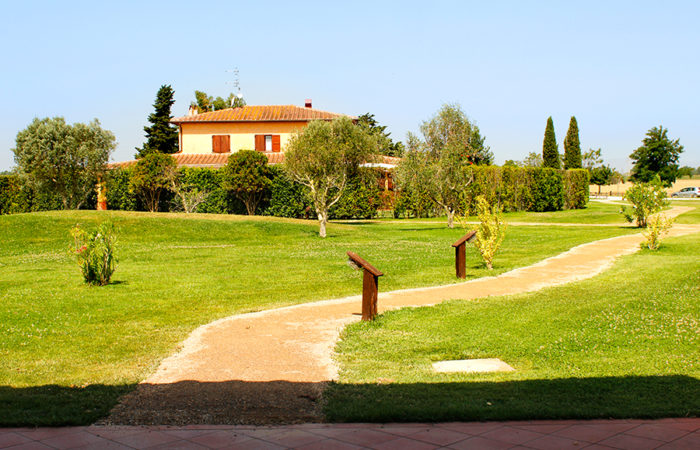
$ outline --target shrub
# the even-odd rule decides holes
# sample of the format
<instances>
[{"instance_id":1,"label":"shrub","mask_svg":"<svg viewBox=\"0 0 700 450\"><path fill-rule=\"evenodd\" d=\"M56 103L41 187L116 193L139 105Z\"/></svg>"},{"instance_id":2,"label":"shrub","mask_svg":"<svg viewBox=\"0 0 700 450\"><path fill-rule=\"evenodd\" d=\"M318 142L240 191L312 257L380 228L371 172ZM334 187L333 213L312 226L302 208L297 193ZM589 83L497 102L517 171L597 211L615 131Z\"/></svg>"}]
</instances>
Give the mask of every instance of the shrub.
<instances>
[{"instance_id":1,"label":"shrub","mask_svg":"<svg viewBox=\"0 0 700 450\"><path fill-rule=\"evenodd\" d=\"M232 154L228 159L228 164L222 169L222 187L229 191L244 204L248 215L254 215L258 209L258 207L268 194L271 183L272 173L266 156L259 152L252 150L241 150Z\"/></svg>"},{"instance_id":2,"label":"shrub","mask_svg":"<svg viewBox=\"0 0 700 450\"><path fill-rule=\"evenodd\" d=\"M114 225L110 222L104 222L98 226L97 231L86 231L77 224L71 231L74 241L71 252L75 254L83 276L84 280L87 284L103 286L109 283L110 279L116 268L117 259L115 254L116 248L116 236Z\"/></svg>"},{"instance_id":3,"label":"shrub","mask_svg":"<svg viewBox=\"0 0 700 450\"><path fill-rule=\"evenodd\" d=\"M27 176L16 174L0 175L0 214L9 214L40 211L61 209L62 205L62 199L54 192L40 189L36 184L32 183Z\"/></svg>"},{"instance_id":4,"label":"shrub","mask_svg":"<svg viewBox=\"0 0 700 450\"><path fill-rule=\"evenodd\" d=\"M381 202L380 192L377 181L378 174L376 170L370 169L360 169L349 181L340 199L329 211L329 217L333 219L367 219L375 217Z\"/></svg>"},{"instance_id":5,"label":"shrub","mask_svg":"<svg viewBox=\"0 0 700 450\"><path fill-rule=\"evenodd\" d=\"M648 219L646 228L642 233L645 238L645 242L642 243L642 248L646 247L651 250L657 250L660 245L660 239L662 235L666 234L673 224L673 219L670 219L661 214L655 214Z\"/></svg>"},{"instance_id":6,"label":"shrub","mask_svg":"<svg viewBox=\"0 0 700 450\"><path fill-rule=\"evenodd\" d=\"M515 211L523 211L528 210L532 204L532 171L525 168L513 167L503 167L501 177L503 186L501 194L501 205L504 211L510 212Z\"/></svg>"},{"instance_id":7,"label":"shrub","mask_svg":"<svg viewBox=\"0 0 700 450\"><path fill-rule=\"evenodd\" d=\"M138 198L130 189L130 182L133 171L129 168L115 168L108 171L105 176L107 204L108 209L134 211L143 209Z\"/></svg>"},{"instance_id":8,"label":"shrub","mask_svg":"<svg viewBox=\"0 0 700 450\"><path fill-rule=\"evenodd\" d=\"M141 197L150 212L155 212L159 210L161 193L169 189L173 178L177 169L175 160L170 155L159 153L151 153L140 159L134 168L131 176L130 185L131 190Z\"/></svg>"},{"instance_id":9,"label":"shrub","mask_svg":"<svg viewBox=\"0 0 700 450\"><path fill-rule=\"evenodd\" d=\"M564 205L565 209L583 209L589 201L589 174L588 170L582 169L572 169L564 171L564 194L565 198Z\"/></svg>"},{"instance_id":10,"label":"shrub","mask_svg":"<svg viewBox=\"0 0 700 450\"><path fill-rule=\"evenodd\" d=\"M275 174L272 180L270 191L270 203L265 213L269 215L280 217L299 218L305 217L311 206L307 196L306 188L302 185L293 181L282 171L275 169Z\"/></svg>"},{"instance_id":11,"label":"shrub","mask_svg":"<svg viewBox=\"0 0 700 450\"><path fill-rule=\"evenodd\" d=\"M649 216L658 212L667 205L666 194L664 190L658 177L651 183L642 183L636 184L626 191L622 199L629 201L632 204L630 208L624 207L620 211L628 222L636 221L637 227L646 227Z\"/></svg>"},{"instance_id":12,"label":"shrub","mask_svg":"<svg viewBox=\"0 0 700 450\"><path fill-rule=\"evenodd\" d=\"M502 219L501 210L497 205L491 206L483 196L479 196L476 200L476 210L479 221L474 241L474 245L480 253L489 271L493 269L492 261L502 242L505 236L506 226ZM465 220L466 216L460 216L464 219L460 220L465 228L467 224Z\"/></svg>"},{"instance_id":13,"label":"shrub","mask_svg":"<svg viewBox=\"0 0 700 450\"><path fill-rule=\"evenodd\" d=\"M549 168L528 168L532 179L531 192L532 193L531 204L528 210L540 212L561 210L564 205L564 197L562 175L560 170Z\"/></svg>"}]
</instances>

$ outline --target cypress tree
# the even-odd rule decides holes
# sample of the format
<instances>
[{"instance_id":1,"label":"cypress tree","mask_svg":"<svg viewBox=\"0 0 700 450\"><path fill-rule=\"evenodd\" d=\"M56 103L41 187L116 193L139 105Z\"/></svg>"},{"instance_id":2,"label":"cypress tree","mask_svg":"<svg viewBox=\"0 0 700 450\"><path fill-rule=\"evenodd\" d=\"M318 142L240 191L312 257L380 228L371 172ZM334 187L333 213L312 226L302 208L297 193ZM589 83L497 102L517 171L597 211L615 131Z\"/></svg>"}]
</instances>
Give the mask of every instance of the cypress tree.
<instances>
[{"instance_id":1,"label":"cypress tree","mask_svg":"<svg viewBox=\"0 0 700 450\"><path fill-rule=\"evenodd\" d=\"M579 137L578 127L576 118L572 115L566 137L564 141L564 151L565 149L564 166L565 169L574 169L582 167L582 158Z\"/></svg>"},{"instance_id":2,"label":"cypress tree","mask_svg":"<svg viewBox=\"0 0 700 450\"><path fill-rule=\"evenodd\" d=\"M171 108L174 102L174 91L170 85L162 85L158 91L154 105L154 112L148 116L148 121L153 125L144 127L147 140L141 149L137 148L137 153L136 157L140 158L148 154L157 152L170 154L178 152L178 133L177 128L170 124L171 114Z\"/></svg>"},{"instance_id":3,"label":"cypress tree","mask_svg":"<svg viewBox=\"0 0 700 450\"><path fill-rule=\"evenodd\" d=\"M561 168L559 158L558 148L556 140L552 117L550 116L547 121L543 144L543 167L559 169Z\"/></svg>"}]
</instances>

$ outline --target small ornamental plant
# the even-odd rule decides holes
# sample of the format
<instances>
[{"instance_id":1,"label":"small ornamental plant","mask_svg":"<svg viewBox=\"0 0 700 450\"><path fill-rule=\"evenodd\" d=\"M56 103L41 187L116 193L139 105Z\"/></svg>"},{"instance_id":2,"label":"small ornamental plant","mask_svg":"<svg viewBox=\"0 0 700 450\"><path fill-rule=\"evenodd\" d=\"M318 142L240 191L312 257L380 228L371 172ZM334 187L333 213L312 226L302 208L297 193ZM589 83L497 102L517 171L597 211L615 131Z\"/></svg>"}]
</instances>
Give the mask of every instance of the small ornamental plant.
<instances>
[{"instance_id":1,"label":"small ornamental plant","mask_svg":"<svg viewBox=\"0 0 700 450\"><path fill-rule=\"evenodd\" d=\"M648 219L646 228L641 232L645 238L645 240L641 245L642 248L647 248L650 250L657 250L660 245L660 238L669 231L673 223L673 219L668 218L661 214L655 214Z\"/></svg>"},{"instance_id":2,"label":"small ornamental plant","mask_svg":"<svg viewBox=\"0 0 700 450\"><path fill-rule=\"evenodd\" d=\"M117 259L115 254L116 246L116 234L114 225L110 222L104 222L94 231L87 231L81 228L79 224L71 230L71 234L74 240L70 252L76 256L78 264L81 270L85 283L92 285L103 286L109 283L112 275L116 268Z\"/></svg>"},{"instance_id":3,"label":"small ornamental plant","mask_svg":"<svg viewBox=\"0 0 700 450\"><path fill-rule=\"evenodd\" d=\"M636 222L637 227L643 228L647 226L647 220L651 215L659 212L667 205L666 194L658 177L651 183L638 183L626 191L623 198L631 203L631 208L623 207L620 211L628 222Z\"/></svg>"},{"instance_id":4,"label":"small ornamental plant","mask_svg":"<svg viewBox=\"0 0 700 450\"><path fill-rule=\"evenodd\" d=\"M483 196L476 197L476 210L479 221L474 241L474 245L480 253L489 271L493 269L492 261L500 246L505 236L507 226L503 220L500 207L494 205L493 208Z\"/></svg>"}]
</instances>

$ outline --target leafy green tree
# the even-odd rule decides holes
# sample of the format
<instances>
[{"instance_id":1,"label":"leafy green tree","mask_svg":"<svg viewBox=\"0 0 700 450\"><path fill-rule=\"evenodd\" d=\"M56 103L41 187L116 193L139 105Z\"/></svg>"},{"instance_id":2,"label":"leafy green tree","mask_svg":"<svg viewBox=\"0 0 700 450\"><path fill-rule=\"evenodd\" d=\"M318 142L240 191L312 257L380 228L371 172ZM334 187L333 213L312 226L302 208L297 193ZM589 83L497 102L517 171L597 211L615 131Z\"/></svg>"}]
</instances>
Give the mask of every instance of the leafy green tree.
<instances>
[{"instance_id":1,"label":"leafy green tree","mask_svg":"<svg viewBox=\"0 0 700 450\"><path fill-rule=\"evenodd\" d=\"M330 121L312 121L309 125L292 136L288 143L285 155L284 169L291 179L309 188L309 195L319 221L319 236L325 238L329 210L341 197L352 174L356 173L360 164L368 162L377 151L376 137L365 128L356 126L350 118L342 117Z\"/></svg>"},{"instance_id":2,"label":"leafy green tree","mask_svg":"<svg viewBox=\"0 0 700 450\"><path fill-rule=\"evenodd\" d=\"M660 177L656 176L650 183L637 183L625 192L623 199L631 203L631 208L623 207L621 211L627 221L631 223L635 220L638 227L646 227L649 216L656 213L660 212L668 203L666 199L667 194L664 190Z\"/></svg>"},{"instance_id":3,"label":"leafy green tree","mask_svg":"<svg viewBox=\"0 0 700 450\"><path fill-rule=\"evenodd\" d=\"M601 165L603 166L595 167L589 170L590 174L590 183L598 186L598 194L600 195L602 186L612 184L612 180L614 171L610 167L606 165Z\"/></svg>"},{"instance_id":4,"label":"leafy green tree","mask_svg":"<svg viewBox=\"0 0 700 450\"><path fill-rule=\"evenodd\" d=\"M695 171L692 167L688 166L683 166L678 170L677 177L680 178L687 176L687 177L691 177Z\"/></svg>"},{"instance_id":5,"label":"leafy green tree","mask_svg":"<svg viewBox=\"0 0 700 450\"><path fill-rule=\"evenodd\" d=\"M474 164L491 164L494 159L489 147L485 146L485 138L481 136L478 126L470 121L459 105L455 104L444 104L436 114L428 121L424 121L420 128L423 138L422 145L426 151L435 152L440 152L448 148L456 152L461 152L465 159Z\"/></svg>"},{"instance_id":6,"label":"leafy green tree","mask_svg":"<svg viewBox=\"0 0 700 450\"><path fill-rule=\"evenodd\" d=\"M564 142L564 147L565 151L564 158L564 169L571 169L582 168L582 159L577 121L575 116L571 116L570 123Z\"/></svg>"},{"instance_id":7,"label":"leafy green tree","mask_svg":"<svg viewBox=\"0 0 700 450\"><path fill-rule=\"evenodd\" d=\"M493 157L474 150L471 146L475 126L470 123L459 107L452 105L444 105L441 109L431 120L424 122L421 126L422 139L411 133L407 137L407 151L396 172L398 184L404 189L415 192L423 192L447 214L448 228L453 228L455 216L460 210L465 189L473 179L471 167L477 159L489 159ZM478 135L477 140L482 139Z\"/></svg>"},{"instance_id":8,"label":"leafy green tree","mask_svg":"<svg viewBox=\"0 0 700 450\"><path fill-rule=\"evenodd\" d=\"M167 154L159 153L151 153L138 160L134 168L130 182L130 190L135 193L141 198L148 208L150 212L157 212L160 198L162 192L170 188L177 173L177 166L174 158Z\"/></svg>"},{"instance_id":9,"label":"leafy green tree","mask_svg":"<svg viewBox=\"0 0 700 450\"><path fill-rule=\"evenodd\" d=\"M696 175L700 175L700 166L695 170L694 174Z\"/></svg>"},{"instance_id":10,"label":"leafy green tree","mask_svg":"<svg viewBox=\"0 0 700 450\"><path fill-rule=\"evenodd\" d=\"M198 113L207 112L235 107L241 107L246 105L245 99L237 96L232 93L225 99L219 96L215 98L205 93L206 92L195 90L195 101L190 104L196 107Z\"/></svg>"},{"instance_id":11,"label":"leafy green tree","mask_svg":"<svg viewBox=\"0 0 700 450\"><path fill-rule=\"evenodd\" d=\"M602 152L600 148L595 150L591 149L583 153L582 158L582 167L589 170L602 164L603 160L601 154Z\"/></svg>"},{"instance_id":12,"label":"leafy green tree","mask_svg":"<svg viewBox=\"0 0 700 450\"><path fill-rule=\"evenodd\" d=\"M630 178L635 182L650 182L657 174L664 186L670 187L676 179L678 172L678 163L680 155L683 151L683 146L680 144L678 139L672 141L668 136L668 130L661 126L650 129L646 134L647 137L643 139L643 145L636 149L630 156L634 164Z\"/></svg>"},{"instance_id":13,"label":"leafy green tree","mask_svg":"<svg viewBox=\"0 0 700 450\"><path fill-rule=\"evenodd\" d=\"M400 142L394 142L390 137L390 133L386 132L386 126L381 126L375 119L373 114L367 113L358 117L357 121L357 125L366 128L371 134L375 136L378 142L379 148L378 152L383 155L397 157L402 157L404 150L404 145Z\"/></svg>"},{"instance_id":14,"label":"leafy green tree","mask_svg":"<svg viewBox=\"0 0 700 450\"><path fill-rule=\"evenodd\" d=\"M550 116L547 121L543 144L543 167L559 169L561 168L559 157L558 147L556 140L552 116Z\"/></svg>"},{"instance_id":15,"label":"leafy green tree","mask_svg":"<svg viewBox=\"0 0 700 450\"><path fill-rule=\"evenodd\" d=\"M171 108L174 103L174 91L170 85L162 85L158 91L154 105L154 112L149 115L148 120L152 125L144 127L147 140L141 149L137 149L136 159L151 153L156 152L172 154L178 152L178 132L176 127L169 123L172 118Z\"/></svg>"},{"instance_id":16,"label":"leafy green tree","mask_svg":"<svg viewBox=\"0 0 700 450\"><path fill-rule=\"evenodd\" d=\"M527 167L542 167L544 163L543 164L543 160L542 155L541 155L535 152L530 152L523 162L522 161L522 166Z\"/></svg>"},{"instance_id":17,"label":"leafy green tree","mask_svg":"<svg viewBox=\"0 0 700 450\"><path fill-rule=\"evenodd\" d=\"M17 134L14 151L14 159L20 171L26 174L41 190L54 192L60 196L64 209L79 209L94 189L99 175L103 173L110 155L116 146L115 136L109 131L101 128L99 121L95 119L88 124L76 123L72 125L66 123L63 117L41 119L35 118L29 126Z\"/></svg>"},{"instance_id":18,"label":"leafy green tree","mask_svg":"<svg viewBox=\"0 0 700 450\"><path fill-rule=\"evenodd\" d=\"M222 177L223 184L224 189L232 191L235 196L245 204L247 215L254 215L260 202L269 191L273 174L266 156L260 152L252 150L241 150L232 154L228 159L227 165L223 168Z\"/></svg>"}]
</instances>

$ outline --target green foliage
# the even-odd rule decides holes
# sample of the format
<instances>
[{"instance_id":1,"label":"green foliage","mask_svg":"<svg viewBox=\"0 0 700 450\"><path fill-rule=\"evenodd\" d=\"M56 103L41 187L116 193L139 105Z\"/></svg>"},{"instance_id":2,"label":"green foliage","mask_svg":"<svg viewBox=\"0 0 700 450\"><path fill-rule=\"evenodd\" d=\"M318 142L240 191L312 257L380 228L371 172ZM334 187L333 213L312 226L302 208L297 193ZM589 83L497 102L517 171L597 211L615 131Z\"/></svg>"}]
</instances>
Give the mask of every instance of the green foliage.
<instances>
[{"instance_id":1,"label":"green foliage","mask_svg":"<svg viewBox=\"0 0 700 450\"><path fill-rule=\"evenodd\" d=\"M401 188L416 192L425 192L432 201L444 210L447 215L449 228L453 228L453 219L463 201L464 190L472 181L471 165L476 164L488 164L492 162L493 156L489 148L484 146L484 139L480 134L478 127L470 122L466 115L458 105L445 104L430 120L422 123L421 128L422 140L409 132L407 140L407 151L396 172L398 182Z\"/></svg>"},{"instance_id":2,"label":"green foliage","mask_svg":"<svg viewBox=\"0 0 700 450\"><path fill-rule=\"evenodd\" d=\"M246 207L247 215L254 215L258 206L265 196L269 194L269 189L271 184L272 172L268 164L267 157L261 153L253 150L241 150L232 154L228 159L228 163L222 170L222 188L231 191Z\"/></svg>"},{"instance_id":3,"label":"green foliage","mask_svg":"<svg viewBox=\"0 0 700 450\"><path fill-rule=\"evenodd\" d=\"M93 192L99 174L103 172L110 155L116 145L114 136L111 132L102 129L97 118L88 124L76 123L69 126L62 117L40 119L35 118L29 126L17 134L16 146L13 150L15 161L20 171L28 175L38 190L54 193L61 197L63 209L79 209Z\"/></svg>"},{"instance_id":4,"label":"green foliage","mask_svg":"<svg viewBox=\"0 0 700 450\"><path fill-rule=\"evenodd\" d=\"M557 169L561 169L558 147L556 140L552 116L550 116L547 121L543 144L543 151L542 155L543 159L543 167Z\"/></svg>"},{"instance_id":5,"label":"green foliage","mask_svg":"<svg viewBox=\"0 0 700 450\"><path fill-rule=\"evenodd\" d=\"M541 212L544 211L554 211L562 209L564 205L564 191L562 171L549 168L544 168L540 169L530 168L529 171L532 182L531 188L532 192L532 202L529 210Z\"/></svg>"},{"instance_id":6,"label":"green foliage","mask_svg":"<svg viewBox=\"0 0 700 450\"><path fill-rule=\"evenodd\" d=\"M312 206L308 198L308 188L290 179L285 172L275 168L270 190L270 203L268 208L266 214L279 217L298 218L303 218L308 216Z\"/></svg>"},{"instance_id":7,"label":"green foliage","mask_svg":"<svg viewBox=\"0 0 700 450\"><path fill-rule=\"evenodd\" d=\"M131 177L134 169L129 168L115 168L106 172L105 176L107 204L109 209L131 211L143 210L143 206L141 201L134 193L131 187Z\"/></svg>"},{"instance_id":8,"label":"green foliage","mask_svg":"<svg viewBox=\"0 0 700 450\"><path fill-rule=\"evenodd\" d=\"M374 114L366 113L359 116L357 120L357 125L365 128L377 139L378 145L378 153L384 155L395 157L402 157L404 150L404 146L400 141L394 142L390 137L390 133L386 132L386 126L381 126L374 117Z\"/></svg>"},{"instance_id":9,"label":"green foliage","mask_svg":"<svg viewBox=\"0 0 700 450\"><path fill-rule=\"evenodd\" d=\"M686 177L690 178L694 173L695 171L696 170L689 166L684 166L680 168L679 168L677 173L677 177L679 178Z\"/></svg>"},{"instance_id":10,"label":"green foliage","mask_svg":"<svg viewBox=\"0 0 700 450\"><path fill-rule=\"evenodd\" d=\"M380 192L377 182L377 171L369 168L359 169L358 173L351 177L344 192L340 199L329 211L329 217L333 219L369 219L375 217L381 201Z\"/></svg>"},{"instance_id":11,"label":"green foliage","mask_svg":"<svg viewBox=\"0 0 700 450\"><path fill-rule=\"evenodd\" d=\"M116 244L117 240L114 225L108 221L99 225L96 231L86 231L77 225L71 230L71 234L74 240L71 251L76 257L84 279L85 283L92 285L103 286L109 283L110 279L116 268L117 259L116 254Z\"/></svg>"},{"instance_id":12,"label":"green foliage","mask_svg":"<svg viewBox=\"0 0 700 450\"><path fill-rule=\"evenodd\" d=\"M330 208L339 201L351 175L357 172L358 165L369 161L376 152L377 144L376 138L366 128L357 126L347 116L330 121L312 121L309 125L298 132L289 140L285 157L284 169L293 180L309 188L309 196L317 215L320 227L319 236L326 237L326 225Z\"/></svg>"},{"instance_id":13,"label":"green foliage","mask_svg":"<svg viewBox=\"0 0 700 450\"><path fill-rule=\"evenodd\" d=\"M645 238L645 242L641 244L642 248L646 247L650 250L659 250L661 237L669 231L674 221L672 218L666 218L662 213L658 213L648 218L646 228L641 232Z\"/></svg>"},{"instance_id":14,"label":"green foliage","mask_svg":"<svg viewBox=\"0 0 700 450\"><path fill-rule=\"evenodd\" d=\"M588 203L590 190L589 187L590 182L589 177L589 172L584 169L573 169L564 171L563 175L564 191L564 209L584 209Z\"/></svg>"},{"instance_id":15,"label":"green foliage","mask_svg":"<svg viewBox=\"0 0 700 450\"><path fill-rule=\"evenodd\" d=\"M630 179L635 182L651 182L657 174L665 187L670 187L677 178L678 170L678 163L680 155L683 151L683 146L679 144L679 139L671 140L668 136L668 130L661 126L650 129L646 134L647 137L643 139L643 145L636 149L630 156L634 164L631 174Z\"/></svg>"},{"instance_id":16,"label":"green foliage","mask_svg":"<svg viewBox=\"0 0 700 450\"><path fill-rule=\"evenodd\" d=\"M659 212L669 203L666 199L667 195L659 178L657 177L650 183L637 183L625 192L623 199L632 204L630 208L625 207L621 208L621 212L627 221L631 223L635 220L637 227L646 227L649 216Z\"/></svg>"},{"instance_id":17,"label":"green foliage","mask_svg":"<svg viewBox=\"0 0 700 450\"><path fill-rule=\"evenodd\" d=\"M544 163L542 155L538 153L534 152L530 152L523 162L522 162L521 166L526 167L543 167Z\"/></svg>"},{"instance_id":18,"label":"green foliage","mask_svg":"<svg viewBox=\"0 0 700 450\"><path fill-rule=\"evenodd\" d=\"M525 168L507 167L503 167L501 173L502 188L500 191L500 205L503 210L508 212L513 211L525 211L530 210L532 202L532 180L531 171Z\"/></svg>"},{"instance_id":19,"label":"green foliage","mask_svg":"<svg viewBox=\"0 0 700 450\"><path fill-rule=\"evenodd\" d=\"M175 159L168 155L161 153L151 153L140 159L135 166L131 175L130 185L130 189L141 198L150 212L155 212L159 210L159 201L162 192L170 188L177 169Z\"/></svg>"},{"instance_id":20,"label":"green foliage","mask_svg":"<svg viewBox=\"0 0 700 450\"><path fill-rule=\"evenodd\" d=\"M476 200L476 212L479 222L474 241L474 245L479 252L488 270L493 270L493 258L500 247L504 239L507 226L503 220L501 209L496 205L491 205L484 196L478 196ZM467 228L466 219L463 222L463 227Z\"/></svg>"},{"instance_id":21,"label":"green foliage","mask_svg":"<svg viewBox=\"0 0 700 450\"><path fill-rule=\"evenodd\" d=\"M601 154L602 150L600 148L596 149L590 149L582 154L582 167L590 170L597 166L602 165L603 161Z\"/></svg>"},{"instance_id":22,"label":"green foliage","mask_svg":"<svg viewBox=\"0 0 700 450\"><path fill-rule=\"evenodd\" d=\"M245 99L237 96L232 93L230 93L226 100L219 96L215 98L204 93L206 92L195 90L195 101L190 104L196 108L198 113L207 112L229 108L242 107L246 105Z\"/></svg>"},{"instance_id":23,"label":"green foliage","mask_svg":"<svg viewBox=\"0 0 700 450\"><path fill-rule=\"evenodd\" d=\"M613 175L613 169L606 165L601 166L590 169L590 175L591 183L600 186L607 185L612 183Z\"/></svg>"},{"instance_id":24,"label":"green foliage","mask_svg":"<svg viewBox=\"0 0 700 450\"><path fill-rule=\"evenodd\" d=\"M170 85L162 85L158 91L154 105L154 112L148 116L148 120L152 125L144 127L147 140L141 149L137 149L137 153L136 158L140 158L150 153L157 152L170 154L178 152L178 129L169 122L172 117L171 112L171 108L174 103L174 91Z\"/></svg>"},{"instance_id":25,"label":"green foliage","mask_svg":"<svg viewBox=\"0 0 700 450\"><path fill-rule=\"evenodd\" d=\"M568 130L564 142L565 155L564 156L564 169L577 169L582 168L582 158L580 144L578 127L576 118L572 115Z\"/></svg>"},{"instance_id":26,"label":"green foliage","mask_svg":"<svg viewBox=\"0 0 700 450\"><path fill-rule=\"evenodd\" d=\"M396 192L396 199L394 205L394 217L398 218L405 217L410 217L423 218L439 216L442 212L441 208L433 201L427 191L419 186L410 187L406 186Z\"/></svg>"}]
</instances>

